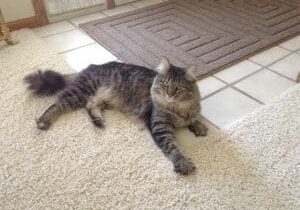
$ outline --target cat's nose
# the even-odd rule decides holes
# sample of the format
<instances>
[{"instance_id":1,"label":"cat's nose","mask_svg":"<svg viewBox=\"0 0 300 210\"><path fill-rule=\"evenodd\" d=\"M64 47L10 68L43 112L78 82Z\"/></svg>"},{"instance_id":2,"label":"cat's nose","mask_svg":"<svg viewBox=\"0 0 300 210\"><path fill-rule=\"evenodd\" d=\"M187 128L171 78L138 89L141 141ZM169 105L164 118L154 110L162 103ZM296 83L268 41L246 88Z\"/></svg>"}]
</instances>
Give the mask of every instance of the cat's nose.
<instances>
[{"instance_id":1,"label":"cat's nose","mask_svg":"<svg viewBox=\"0 0 300 210\"><path fill-rule=\"evenodd\" d=\"M175 92L173 90L169 89L167 91L167 95L170 97L174 96Z\"/></svg>"}]
</instances>

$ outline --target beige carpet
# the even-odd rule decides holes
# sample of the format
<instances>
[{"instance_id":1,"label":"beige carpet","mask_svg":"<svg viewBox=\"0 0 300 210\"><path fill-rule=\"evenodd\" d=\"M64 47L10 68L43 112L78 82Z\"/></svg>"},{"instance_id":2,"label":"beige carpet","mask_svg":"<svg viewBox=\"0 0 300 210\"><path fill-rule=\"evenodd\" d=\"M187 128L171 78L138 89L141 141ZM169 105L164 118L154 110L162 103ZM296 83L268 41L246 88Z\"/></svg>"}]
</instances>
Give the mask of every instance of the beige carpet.
<instances>
[{"instance_id":1,"label":"beige carpet","mask_svg":"<svg viewBox=\"0 0 300 210\"><path fill-rule=\"evenodd\" d=\"M147 131L142 131L137 123L124 115L113 112L106 112L107 130L99 130L92 126L83 110L63 116L48 132L36 130L34 120L48 105L52 99L43 100L34 98L26 91L22 81L23 76L32 71L37 67L58 69L62 71L71 71L62 59L50 51L44 43L30 31L24 30L15 34L21 43L12 47L0 46L0 85L1 101L0 114L1 118L0 135L0 209L151 209L256 209L281 209L288 210L300 208L300 190L299 175L300 153L299 117L300 111L300 86L295 86L269 106L265 106L241 120L225 131L210 130L209 136L205 138L196 138L185 129L178 133L179 145L195 163L198 169L196 174L188 177L177 176L172 170L172 166L153 143Z\"/></svg>"}]
</instances>

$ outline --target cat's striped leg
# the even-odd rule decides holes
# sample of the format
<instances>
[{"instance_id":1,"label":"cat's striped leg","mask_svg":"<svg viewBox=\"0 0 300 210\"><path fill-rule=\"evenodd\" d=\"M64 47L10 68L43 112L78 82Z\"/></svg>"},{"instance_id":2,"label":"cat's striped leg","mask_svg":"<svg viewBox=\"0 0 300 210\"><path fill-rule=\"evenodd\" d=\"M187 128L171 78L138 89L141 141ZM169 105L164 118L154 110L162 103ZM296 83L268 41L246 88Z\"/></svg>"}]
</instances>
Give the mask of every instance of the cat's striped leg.
<instances>
[{"instance_id":1,"label":"cat's striped leg","mask_svg":"<svg viewBox=\"0 0 300 210\"><path fill-rule=\"evenodd\" d=\"M37 127L42 130L47 130L54 121L61 115L69 111L84 107L86 103L86 96L81 93L78 89L74 88L69 88L61 93L58 98L56 102L46 109L46 110L42 115L36 122L37 123Z\"/></svg>"},{"instance_id":2,"label":"cat's striped leg","mask_svg":"<svg viewBox=\"0 0 300 210\"><path fill-rule=\"evenodd\" d=\"M55 119L59 117L65 110L65 108L58 103L55 103L46 109L46 110L42 115L42 116L38 118L36 122L37 124L37 128L38 128L42 130L47 130Z\"/></svg>"},{"instance_id":3,"label":"cat's striped leg","mask_svg":"<svg viewBox=\"0 0 300 210\"><path fill-rule=\"evenodd\" d=\"M87 103L86 108L88 114L90 118L92 123L96 126L102 128L104 127L102 112L103 108L104 110L104 105L103 101L95 101L95 98L91 98Z\"/></svg>"},{"instance_id":4,"label":"cat's striped leg","mask_svg":"<svg viewBox=\"0 0 300 210\"><path fill-rule=\"evenodd\" d=\"M163 115L159 114L154 114L156 115L152 116L151 123L151 133L155 142L157 145L162 151L173 163L175 172L185 175L189 174L195 171L195 167L193 163L183 155L177 147L175 143L175 137L174 133L175 131L175 127L167 117Z\"/></svg>"}]
</instances>

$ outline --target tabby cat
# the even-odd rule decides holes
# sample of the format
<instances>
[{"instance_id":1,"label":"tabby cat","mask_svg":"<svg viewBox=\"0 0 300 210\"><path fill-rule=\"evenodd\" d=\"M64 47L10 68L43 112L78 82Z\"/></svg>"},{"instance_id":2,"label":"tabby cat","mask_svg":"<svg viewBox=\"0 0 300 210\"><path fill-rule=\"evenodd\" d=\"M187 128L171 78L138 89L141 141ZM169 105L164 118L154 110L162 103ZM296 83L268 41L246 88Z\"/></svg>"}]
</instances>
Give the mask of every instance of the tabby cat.
<instances>
[{"instance_id":1,"label":"tabby cat","mask_svg":"<svg viewBox=\"0 0 300 210\"><path fill-rule=\"evenodd\" d=\"M91 65L79 73L65 75L49 70L42 72L41 71L29 75L24 78L25 82L29 84L28 88L34 93L38 95L53 95L57 93L57 100L37 119L37 127L42 130L48 129L55 119L65 112L70 110L74 110L80 108L85 108L92 122L95 126L102 127L104 126L102 113L104 109L111 107L120 111L132 114L143 120L150 131L156 144L162 151L173 163L175 172L186 175L194 171L195 167L193 163L181 153L179 149L176 147L174 133L176 128L183 127L187 127L197 136L202 136L206 135L207 129L199 120L200 104L200 94L196 83L196 79L193 73L196 67L192 66L186 69L181 68L171 65L167 59L163 58L155 71L147 68L135 65L116 62L111 62L101 65Z\"/></svg>"}]
</instances>

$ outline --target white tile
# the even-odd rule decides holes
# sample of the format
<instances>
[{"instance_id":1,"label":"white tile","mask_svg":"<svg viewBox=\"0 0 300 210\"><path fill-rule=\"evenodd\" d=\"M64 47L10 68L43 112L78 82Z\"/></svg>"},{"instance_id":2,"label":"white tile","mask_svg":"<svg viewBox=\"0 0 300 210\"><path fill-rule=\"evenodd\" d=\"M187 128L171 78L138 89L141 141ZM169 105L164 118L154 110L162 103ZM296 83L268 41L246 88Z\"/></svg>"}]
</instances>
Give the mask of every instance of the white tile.
<instances>
[{"instance_id":1,"label":"white tile","mask_svg":"<svg viewBox=\"0 0 300 210\"><path fill-rule=\"evenodd\" d=\"M95 13L87 15L74 18L73 18L69 20L71 22L78 27L80 25L78 24L86 23L90 21L91 21L104 18L107 17L107 16L102 13L98 12L96 13Z\"/></svg>"},{"instance_id":2,"label":"white tile","mask_svg":"<svg viewBox=\"0 0 300 210\"><path fill-rule=\"evenodd\" d=\"M103 13L109 16L111 16L120 14L131 11L136 10L136 8L130 5L126 5L124 6L120 6L113 9L105 10L104 9Z\"/></svg>"},{"instance_id":3,"label":"white tile","mask_svg":"<svg viewBox=\"0 0 300 210\"><path fill-rule=\"evenodd\" d=\"M289 53L289 51L281 48L279 47L274 47L270 49L253 56L248 59L252 61L253 61L261 65L265 66L270 64L283 57Z\"/></svg>"},{"instance_id":4,"label":"white tile","mask_svg":"<svg viewBox=\"0 0 300 210\"><path fill-rule=\"evenodd\" d=\"M220 79L228 83L232 83L262 68L262 67L250 61L246 60L234 65L219 72L214 75L215 76Z\"/></svg>"},{"instance_id":5,"label":"white tile","mask_svg":"<svg viewBox=\"0 0 300 210\"><path fill-rule=\"evenodd\" d=\"M208 77L206 78L201 80L197 82L197 84L199 88L202 98L220 89L225 86L226 86L226 84L212 77Z\"/></svg>"},{"instance_id":6,"label":"white tile","mask_svg":"<svg viewBox=\"0 0 300 210\"><path fill-rule=\"evenodd\" d=\"M248 113L254 110L261 105L257 102L237 91L232 88L227 88L209 97L201 102L202 108L202 115L207 119L221 128L227 127L231 124L236 120Z\"/></svg>"},{"instance_id":7,"label":"white tile","mask_svg":"<svg viewBox=\"0 0 300 210\"><path fill-rule=\"evenodd\" d=\"M300 50L300 35L287 41L279 45L285 48L293 51Z\"/></svg>"},{"instance_id":8,"label":"white tile","mask_svg":"<svg viewBox=\"0 0 300 210\"><path fill-rule=\"evenodd\" d=\"M63 32L68 31L75 29L75 27L71 24L66 21L61 21L63 22L59 22L51 24L41 27L33 29L40 37L44 37L56 34Z\"/></svg>"},{"instance_id":9,"label":"white tile","mask_svg":"<svg viewBox=\"0 0 300 210\"><path fill-rule=\"evenodd\" d=\"M58 53L77 48L83 46L93 43L94 43L94 40L80 31L76 29L71 31L65 32L55 35L44 38L44 39L54 51Z\"/></svg>"},{"instance_id":10,"label":"white tile","mask_svg":"<svg viewBox=\"0 0 300 210\"><path fill-rule=\"evenodd\" d=\"M107 50L103 47L97 44L93 44L77 49L64 53L63 54L65 57L67 61L72 68L77 71L80 71L86 67L91 64L102 64L111 61L117 60L117 58Z\"/></svg>"},{"instance_id":11,"label":"white tile","mask_svg":"<svg viewBox=\"0 0 300 210\"><path fill-rule=\"evenodd\" d=\"M295 53L294 53L277 62L269 67L268 68L279 73L284 75L294 80L296 80L297 76L300 71L300 55Z\"/></svg>"},{"instance_id":12,"label":"white tile","mask_svg":"<svg viewBox=\"0 0 300 210\"><path fill-rule=\"evenodd\" d=\"M260 101L264 103L268 103L275 97L279 95L286 90L292 86L296 84L295 83L283 77L268 70L263 70L241 81L234 85L237 88L245 92L254 97Z\"/></svg>"},{"instance_id":13,"label":"white tile","mask_svg":"<svg viewBox=\"0 0 300 210\"><path fill-rule=\"evenodd\" d=\"M165 1L163 0L141 0L143 1L138 1L131 4L136 7L141 8L156 4L163 2Z\"/></svg>"}]
</instances>

